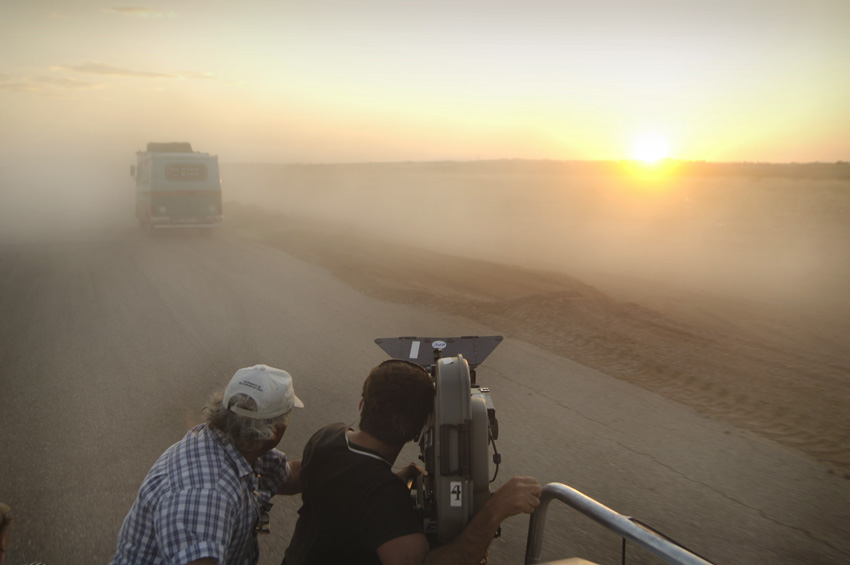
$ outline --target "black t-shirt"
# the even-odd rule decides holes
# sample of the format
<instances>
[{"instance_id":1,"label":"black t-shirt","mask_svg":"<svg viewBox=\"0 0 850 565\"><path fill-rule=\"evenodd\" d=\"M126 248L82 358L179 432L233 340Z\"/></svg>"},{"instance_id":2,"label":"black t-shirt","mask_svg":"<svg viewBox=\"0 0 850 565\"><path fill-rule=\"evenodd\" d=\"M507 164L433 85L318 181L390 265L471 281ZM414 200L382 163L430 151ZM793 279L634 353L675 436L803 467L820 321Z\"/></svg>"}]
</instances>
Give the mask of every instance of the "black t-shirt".
<instances>
[{"instance_id":1,"label":"black t-shirt","mask_svg":"<svg viewBox=\"0 0 850 565\"><path fill-rule=\"evenodd\" d=\"M346 435L347 427L343 424L333 424L319 430L306 444L303 455L301 476L303 488L302 497L303 502L292 538L285 554L284 564L292 565L380 564L376 550L383 543L401 536L422 532L422 522L414 508L410 493L402 480L393 473L390 464L373 451L349 443Z\"/></svg>"}]
</instances>

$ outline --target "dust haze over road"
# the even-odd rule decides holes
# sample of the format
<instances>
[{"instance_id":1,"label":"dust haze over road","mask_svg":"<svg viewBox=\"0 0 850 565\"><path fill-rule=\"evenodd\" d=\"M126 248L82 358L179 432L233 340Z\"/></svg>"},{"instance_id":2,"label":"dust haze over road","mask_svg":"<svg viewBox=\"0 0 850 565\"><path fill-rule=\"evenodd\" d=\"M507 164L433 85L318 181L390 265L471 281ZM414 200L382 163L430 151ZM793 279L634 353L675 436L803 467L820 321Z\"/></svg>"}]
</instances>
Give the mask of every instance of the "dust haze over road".
<instances>
[{"instance_id":1,"label":"dust haze over road","mask_svg":"<svg viewBox=\"0 0 850 565\"><path fill-rule=\"evenodd\" d=\"M850 277L850 267L844 259L850 251L850 242L845 227L850 219L850 165L797 166L763 165L747 166L694 164L694 173L657 181L641 181L623 173L616 163L590 163L501 161L472 163L409 163L378 165L224 165L225 189L242 203L257 202L263 209L335 221L404 243L446 253L571 274L627 299L664 306L652 289L662 285L672 300L695 296L782 313L816 316L825 327L813 337L822 339L836 333L850 307L850 299L843 290Z\"/></svg>"},{"instance_id":2,"label":"dust haze over road","mask_svg":"<svg viewBox=\"0 0 850 565\"><path fill-rule=\"evenodd\" d=\"M615 163L494 161L465 163L409 163L378 165L224 165L225 186L245 204L254 201L279 212L336 220L424 247L508 263L563 271L606 273L667 281L675 285L748 298L774 298L804 303L806 293L847 272L833 261L848 249L843 226L848 216L846 188L850 179L850 166L823 166L832 178L782 178L795 170L781 166L757 165L733 175L718 164L715 169L656 181L631 178Z\"/></svg>"},{"instance_id":3,"label":"dust haze over road","mask_svg":"<svg viewBox=\"0 0 850 565\"><path fill-rule=\"evenodd\" d=\"M807 411L815 410L828 421L831 412L804 408L798 398L765 398L760 389L772 389L767 373L795 384L796 396L807 387L836 402L845 401L830 382L845 386L850 358L850 297L845 290L850 284L850 189L850 165L844 163L791 165L683 163L666 178L644 178L616 162L500 161L366 164L221 164L226 219L231 211L250 224L251 209L291 219L310 219L373 237L375 241L572 276L614 300L646 307L673 321L728 337L707 360L658 353L620 316L618 306L589 315L607 327L587 337L629 355L632 348L658 367L621 367L605 364L606 354L589 354L569 346L553 350L645 386L666 379L677 385L700 364L703 374L695 386L713 389L729 410L761 415L747 425L787 436L786 426L804 434L793 442L810 444L826 435L838 440L850 430L813 421ZM134 192L128 169L132 158L107 160L102 158L20 163L0 169L0 238L8 242L39 238L69 238L133 225ZM611 325L634 336L613 339ZM360 251L384 252L362 239ZM471 283L470 293L482 291L484 280ZM833 439L817 449L831 452ZM714 364L722 354L730 367ZM640 320L633 322L643 328L655 322ZM752 342L763 349L756 353L747 348ZM549 331L554 342L564 337ZM665 347L683 347L674 340ZM565 323L563 333L576 330ZM728 381L711 375L722 372ZM610 313L614 322L601 321ZM774 355L773 366L763 364Z\"/></svg>"},{"instance_id":4,"label":"dust haze over road","mask_svg":"<svg viewBox=\"0 0 850 565\"><path fill-rule=\"evenodd\" d=\"M0 470L18 513L12 557L81 563L105 561L139 483L155 457L197 419L200 403L238 367L260 361L292 368L299 394L309 406L284 440L284 450L297 454L312 431L356 404L360 375L383 356L370 338L394 335L504 333L508 340L484 365L505 432L503 476L521 472L571 484L620 511L636 515L718 562L836 562L848 557L846 454L847 356L846 273L848 182L837 174L826 178L697 176L655 190L600 170L550 163L501 162L367 165L222 165L226 226L211 239L192 234L148 238L134 230L132 181L122 163L67 177L46 169L37 178L62 182L59 192L37 186L22 196L4 188L4 205L2 229L2 396L16 401L4 411L2 444L9 447ZM553 534L553 558L576 554L603 560L590 529L561 516L547 532L575 531L571 537ZM281 499L272 517L281 528L264 545L264 563L278 563L298 503ZM523 522L510 523L491 553L491 563L516 563L524 548ZM741 363L742 383L713 383ZM435 251L491 261L456 261ZM687 406L689 397L707 402L695 412ZM90 477L92 465L112 472ZM709 400L730 413L710 412ZM812 406L822 419L806 418Z\"/></svg>"},{"instance_id":5,"label":"dust haze over road","mask_svg":"<svg viewBox=\"0 0 850 565\"><path fill-rule=\"evenodd\" d=\"M135 155L121 157L106 155L79 157L53 154L40 157L33 156L16 158L0 164L0 243L78 236L113 227L133 225L135 200L134 185L129 174L129 165L135 161Z\"/></svg>"},{"instance_id":6,"label":"dust haze over road","mask_svg":"<svg viewBox=\"0 0 850 565\"><path fill-rule=\"evenodd\" d=\"M849 215L846 188L850 179L850 166L824 166L829 178L795 178L780 166L757 166L737 175L703 174L658 181L637 181L618 171L616 163L578 163L547 161L491 161L485 162L328 165L222 165L224 199L290 215L320 218L362 228L395 241L453 254L594 277L594 282L621 280L658 281L678 289L768 304L833 309L833 302L850 269L840 261L850 246L844 230ZM0 241L132 225L133 185L128 172L133 155L123 161L96 158L3 163L0 168Z\"/></svg>"}]
</instances>

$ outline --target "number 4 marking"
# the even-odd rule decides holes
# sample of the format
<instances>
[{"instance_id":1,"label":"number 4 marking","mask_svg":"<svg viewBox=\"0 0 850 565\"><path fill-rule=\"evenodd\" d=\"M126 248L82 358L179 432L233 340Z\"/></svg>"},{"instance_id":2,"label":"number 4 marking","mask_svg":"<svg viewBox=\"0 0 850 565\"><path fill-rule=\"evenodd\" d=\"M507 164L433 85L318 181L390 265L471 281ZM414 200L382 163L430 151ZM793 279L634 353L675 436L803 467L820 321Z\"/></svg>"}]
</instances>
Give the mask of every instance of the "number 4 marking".
<instances>
[{"instance_id":1,"label":"number 4 marking","mask_svg":"<svg viewBox=\"0 0 850 565\"><path fill-rule=\"evenodd\" d=\"M452 481L450 484L450 507L462 507L462 499L463 491L462 482L456 481Z\"/></svg>"}]
</instances>

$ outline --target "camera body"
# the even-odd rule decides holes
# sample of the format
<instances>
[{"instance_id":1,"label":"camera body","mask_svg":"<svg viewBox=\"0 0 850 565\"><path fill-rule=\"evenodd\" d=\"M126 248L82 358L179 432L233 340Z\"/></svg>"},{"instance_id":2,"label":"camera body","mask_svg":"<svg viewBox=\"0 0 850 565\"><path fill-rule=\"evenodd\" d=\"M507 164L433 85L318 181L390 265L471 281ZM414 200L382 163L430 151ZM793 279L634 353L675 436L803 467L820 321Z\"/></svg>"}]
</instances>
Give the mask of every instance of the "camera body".
<instances>
[{"instance_id":1,"label":"camera body","mask_svg":"<svg viewBox=\"0 0 850 565\"><path fill-rule=\"evenodd\" d=\"M420 458L425 464L426 475L419 475L410 487L426 533L432 546L442 545L454 539L489 498L490 469L489 446L493 444L493 460L498 470L499 456L494 443L498 436L498 424L489 389L476 384L475 368L503 341L503 336L465 336L452 338L411 337L381 338L374 340L391 357L416 363L424 367L434 379L435 387L434 410L429 416L419 439Z\"/></svg>"}]
</instances>

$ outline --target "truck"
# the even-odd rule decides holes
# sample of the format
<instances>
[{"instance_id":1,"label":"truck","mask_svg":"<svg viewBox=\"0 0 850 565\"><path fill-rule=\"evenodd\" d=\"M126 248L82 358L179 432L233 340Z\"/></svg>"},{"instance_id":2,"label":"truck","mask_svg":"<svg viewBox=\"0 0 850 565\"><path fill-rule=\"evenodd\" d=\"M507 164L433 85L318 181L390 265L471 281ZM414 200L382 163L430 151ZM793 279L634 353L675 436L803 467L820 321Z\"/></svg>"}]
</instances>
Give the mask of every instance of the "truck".
<instances>
[{"instance_id":1,"label":"truck","mask_svg":"<svg viewBox=\"0 0 850 565\"><path fill-rule=\"evenodd\" d=\"M137 152L136 164L130 166L130 174L135 180L135 193L136 197L135 214L140 228L150 231L169 228L213 228L219 226L223 220L221 183L217 155L194 151L189 142L148 142L145 150Z\"/></svg>"}]
</instances>

